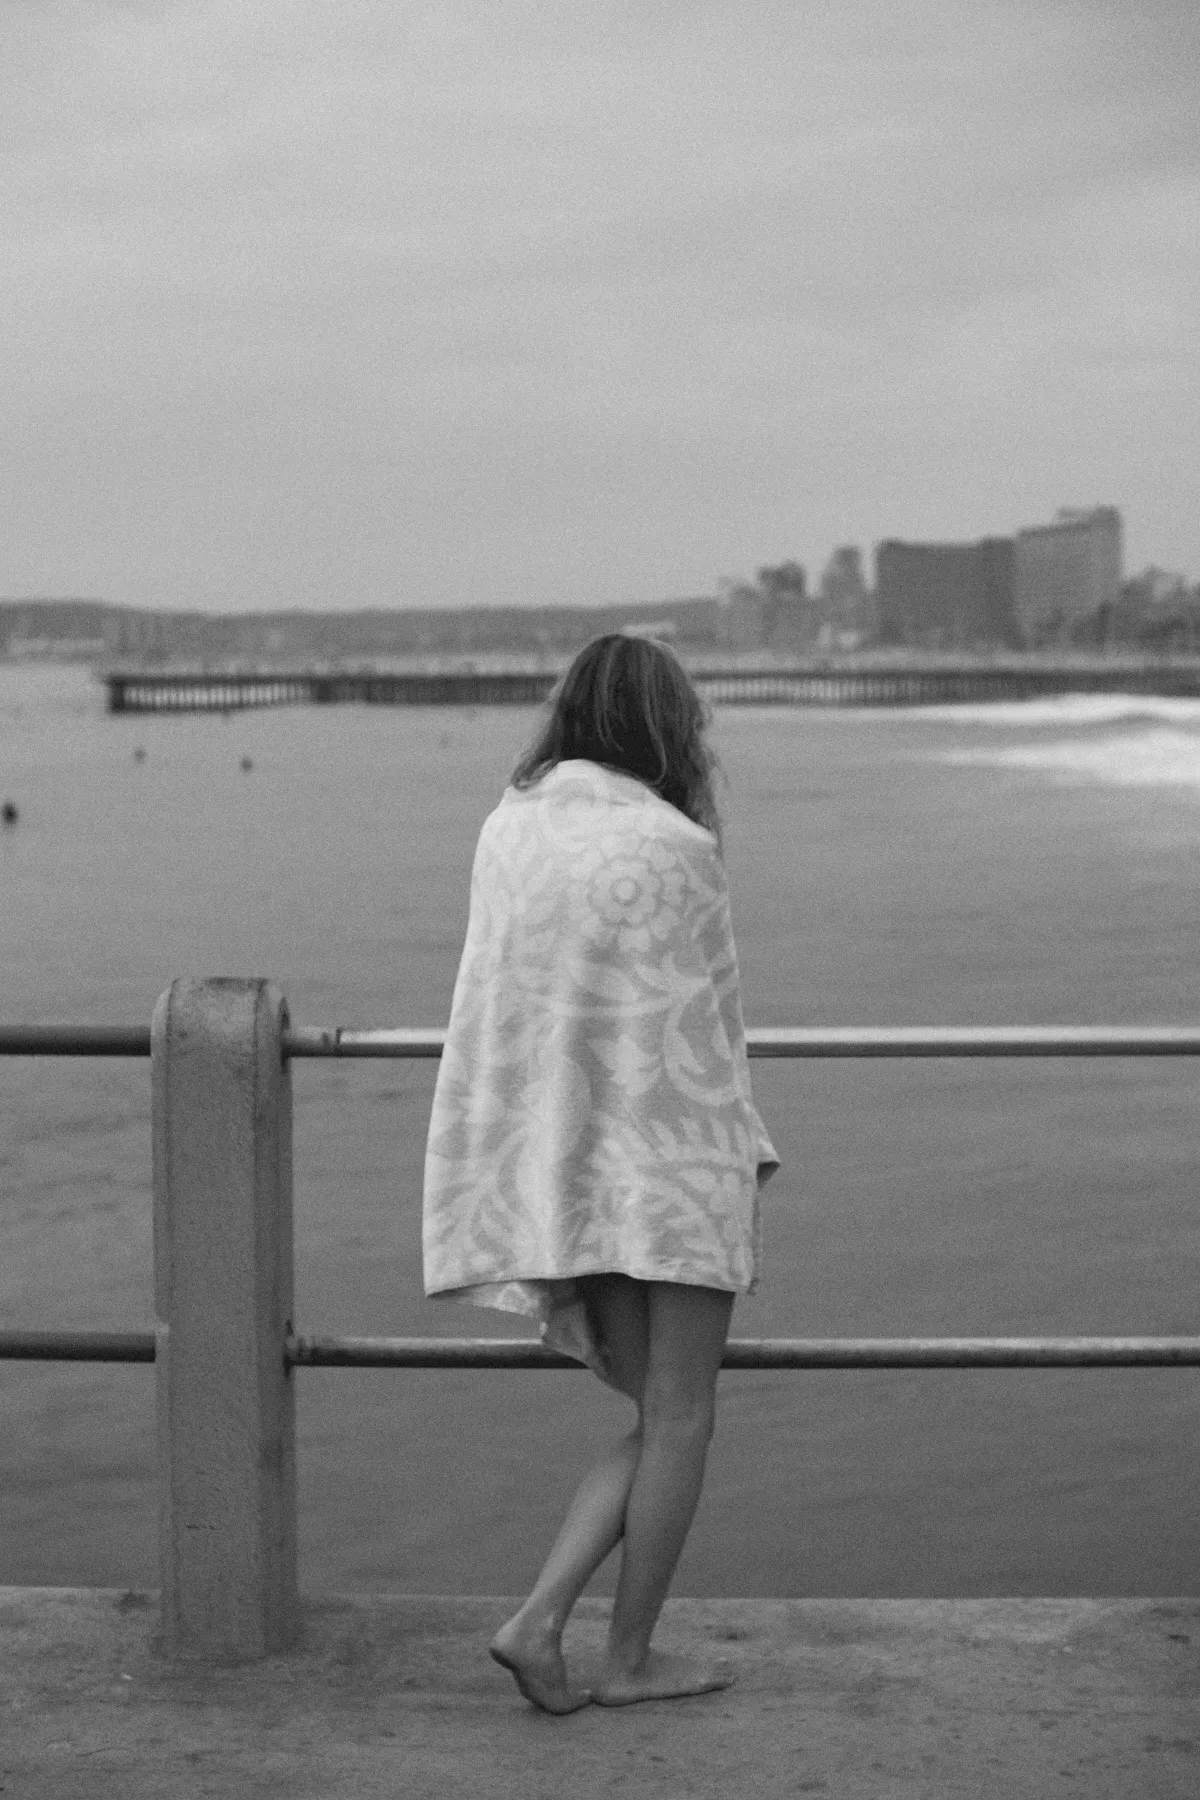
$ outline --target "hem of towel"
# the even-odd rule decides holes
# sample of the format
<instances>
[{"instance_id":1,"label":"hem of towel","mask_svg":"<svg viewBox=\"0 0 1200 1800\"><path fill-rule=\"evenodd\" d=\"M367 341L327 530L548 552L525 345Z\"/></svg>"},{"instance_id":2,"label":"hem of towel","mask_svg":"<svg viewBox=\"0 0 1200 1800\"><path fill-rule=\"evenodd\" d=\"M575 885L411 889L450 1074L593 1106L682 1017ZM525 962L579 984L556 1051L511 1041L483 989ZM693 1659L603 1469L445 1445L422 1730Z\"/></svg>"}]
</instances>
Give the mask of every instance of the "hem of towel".
<instances>
[{"instance_id":1,"label":"hem of towel","mask_svg":"<svg viewBox=\"0 0 1200 1800\"><path fill-rule=\"evenodd\" d=\"M544 1277L481 1282L426 1291L427 1297L514 1313L536 1320L542 1343L591 1369L604 1384L623 1393L609 1372L602 1352L593 1335L588 1314L575 1277ZM730 1288L723 1283L701 1281L683 1284L713 1286L739 1294L754 1293L758 1287L757 1267L760 1229L756 1196L781 1166L759 1120L764 1146L757 1163L754 1234L755 1270L748 1285ZM583 1273L627 1273L632 1271L600 1269ZM682 1281L680 1273L659 1278ZM641 1273L635 1279L650 1279Z\"/></svg>"},{"instance_id":2,"label":"hem of towel","mask_svg":"<svg viewBox=\"0 0 1200 1800\"><path fill-rule=\"evenodd\" d=\"M604 1384L622 1393L608 1369L603 1353L593 1334L587 1310L574 1277L481 1282L432 1292L427 1297L519 1314L536 1320L543 1345L591 1369ZM753 1291L756 1282L749 1288L723 1289L737 1294ZM724 1286L710 1281L683 1285ZM626 1272L597 1270L588 1273Z\"/></svg>"}]
</instances>

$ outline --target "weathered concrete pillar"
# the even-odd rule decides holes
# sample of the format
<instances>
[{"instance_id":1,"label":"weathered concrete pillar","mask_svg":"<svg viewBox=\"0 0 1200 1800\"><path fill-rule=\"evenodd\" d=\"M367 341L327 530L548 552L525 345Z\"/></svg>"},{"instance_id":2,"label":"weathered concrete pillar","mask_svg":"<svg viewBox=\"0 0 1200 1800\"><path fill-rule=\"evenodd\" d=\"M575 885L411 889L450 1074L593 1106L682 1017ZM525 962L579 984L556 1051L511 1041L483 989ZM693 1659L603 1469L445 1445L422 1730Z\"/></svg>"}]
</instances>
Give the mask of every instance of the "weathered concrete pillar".
<instances>
[{"instance_id":1,"label":"weathered concrete pillar","mask_svg":"<svg viewBox=\"0 0 1200 1800\"><path fill-rule=\"evenodd\" d=\"M298 1637L293 1380L283 1353L293 1307L291 1082L280 1044L288 1013L282 996L265 980L180 979L159 999L152 1024L154 1242L157 1327L156 1366L161 1604L164 1650L219 1659L258 1656L290 1646Z\"/></svg>"}]
</instances>

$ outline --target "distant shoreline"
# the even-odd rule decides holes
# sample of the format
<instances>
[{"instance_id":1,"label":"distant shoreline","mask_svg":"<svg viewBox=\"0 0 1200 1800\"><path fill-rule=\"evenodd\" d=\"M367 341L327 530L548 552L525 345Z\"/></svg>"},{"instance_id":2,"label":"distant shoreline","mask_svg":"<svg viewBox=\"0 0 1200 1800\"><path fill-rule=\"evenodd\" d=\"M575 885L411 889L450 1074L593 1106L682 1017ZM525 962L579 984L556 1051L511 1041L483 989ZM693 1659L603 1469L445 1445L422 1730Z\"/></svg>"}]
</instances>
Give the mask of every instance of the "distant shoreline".
<instances>
[{"instance_id":1,"label":"distant shoreline","mask_svg":"<svg viewBox=\"0 0 1200 1800\"><path fill-rule=\"evenodd\" d=\"M1103 673L1200 670L1200 652L1151 653L1122 647L1107 651L921 650L908 647L864 647L857 650L804 655L745 649L724 651L678 643L673 647L689 671L811 675L880 671L921 673L952 670L1024 673ZM569 666L574 652L546 653L515 651L393 656L357 656L305 659L287 658L169 659L159 660L79 654L0 655L0 669L71 667L90 670L101 681L113 674L176 677L391 674L560 673Z\"/></svg>"}]
</instances>

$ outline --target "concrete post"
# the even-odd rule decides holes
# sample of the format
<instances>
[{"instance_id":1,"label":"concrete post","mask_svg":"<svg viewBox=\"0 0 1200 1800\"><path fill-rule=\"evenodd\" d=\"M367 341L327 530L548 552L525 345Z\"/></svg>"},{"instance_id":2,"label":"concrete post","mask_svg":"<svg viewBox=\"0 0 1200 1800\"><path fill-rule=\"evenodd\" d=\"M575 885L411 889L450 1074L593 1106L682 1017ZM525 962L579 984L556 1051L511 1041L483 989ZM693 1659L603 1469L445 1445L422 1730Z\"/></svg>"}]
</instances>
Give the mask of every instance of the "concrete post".
<instances>
[{"instance_id":1,"label":"concrete post","mask_svg":"<svg viewBox=\"0 0 1200 1800\"><path fill-rule=\"evenodd\" d=\"M179 980L158 1000L152 1026L154 1237L161 1612L164 1650L221 1660L260 1656L293 1645L298 1638L293 1381L283 1353L293 1307L291 1084L280 1041L288 1015L283 997L265 980Z\"/></svg>"}]
</instances>

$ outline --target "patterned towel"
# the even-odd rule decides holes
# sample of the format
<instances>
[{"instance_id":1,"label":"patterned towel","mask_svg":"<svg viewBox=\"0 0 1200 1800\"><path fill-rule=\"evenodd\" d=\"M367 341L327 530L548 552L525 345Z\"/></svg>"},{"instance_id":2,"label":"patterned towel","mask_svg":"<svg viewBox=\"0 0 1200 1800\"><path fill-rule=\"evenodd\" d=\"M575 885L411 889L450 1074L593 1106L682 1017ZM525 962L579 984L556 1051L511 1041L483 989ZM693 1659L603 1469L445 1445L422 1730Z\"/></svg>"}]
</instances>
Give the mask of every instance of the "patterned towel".
<instances>
[{"instance_id":1,"label":"patterned towel","mask_svg":"<svg viewBox=\"0 0 1200 1800\"><path fill-rule=\"evenodd\" d=\"M756 1287L759 1258L758 1188L780 1165L751 1096L725 872L714 838L636 779L577 759L559 764L527 792L510 788L483 826L474 861L469 921L433 1103L425 1166L423 1242L426 1293L531 1314L547 1341L604 1373L573 1278L602 1270L745 1293Z\"/></svg>"}]
</instances>

